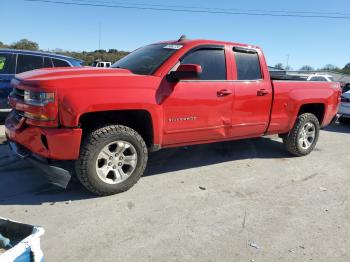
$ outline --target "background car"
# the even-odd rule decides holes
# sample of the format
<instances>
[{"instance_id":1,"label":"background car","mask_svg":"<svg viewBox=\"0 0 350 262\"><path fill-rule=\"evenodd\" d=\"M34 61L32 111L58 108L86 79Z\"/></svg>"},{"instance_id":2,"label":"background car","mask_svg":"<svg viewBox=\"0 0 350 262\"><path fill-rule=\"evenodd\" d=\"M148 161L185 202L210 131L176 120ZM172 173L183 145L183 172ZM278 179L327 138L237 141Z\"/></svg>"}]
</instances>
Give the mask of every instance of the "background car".
<instances>
[{"instance_id":1,"label":"background car","mask_svg":"<svg viewBox=\"0 0 350 262\"><path fill-rule=\"evenodd\" d=\"M350 91L350 83L346 83L343 87L342 89L342 93L346 93L346 92Z\"/></svg>"},{"instance_id":2,"label":"background car","mask_svg":"<svg viewBox=\"0 0 350 262\"><path fill-rule=\"evenodd\" d=\"M92 67L107 67L107 68L111 67L112 63L110 62L96 60L96 61L93 62Z\"/></svg>"},{"instance_id":3,"label":"background car","mask_svg":"<svg viewBox=\"0 0 350 262\"><path fill-rule=\"evenodd\" d=\"M344 120L344 118L350 119L350 91L346 91L348 92L343 93L341 97L341 102L338 113L340 116L339 120Z\"/></svg>"},{"instance_id":4,"label":"background car","mask_svg":"<svg viewBox=\"0 0 350 262\"><path fill-rule=\"evenodd\" d=\"M331 75L317 74L313 74L315 75L310 75L307 79L307 81L320 81L333 82L334 80L334 79Z\"/></svg>"},{"instance_id":5,"label":"background car","mask_svg":"<svg viewBox=\"0 0 350 262\"><path fill-rule=\"evenodd\" d=\"M65 67L82 66L82 61L71 57L55 54L45 52L33 51L18 50L4 49L0 49L0 114L8 112L11 110L7 103L7 98L12 89L10 85L11 80L13 79L15 75L23 72L41 68L60 67Z\"/></svg>"}]
</instances>

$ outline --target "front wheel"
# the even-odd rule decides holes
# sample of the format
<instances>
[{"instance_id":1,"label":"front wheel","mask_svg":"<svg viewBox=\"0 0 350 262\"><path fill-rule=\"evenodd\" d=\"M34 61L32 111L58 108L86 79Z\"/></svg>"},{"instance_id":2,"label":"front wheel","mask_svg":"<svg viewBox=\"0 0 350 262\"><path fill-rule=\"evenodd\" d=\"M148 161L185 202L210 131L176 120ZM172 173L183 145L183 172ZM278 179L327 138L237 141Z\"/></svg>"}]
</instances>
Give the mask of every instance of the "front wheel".
<instances>
[{"instance_id":1,"label":"front wheel","mask_svg":"<svg viewBox=\"0 0 350 262\"><path fill-rule=\"evenodd\" d=\"M309 154L315 147L319 137L320 125L318 120L316 116L310 113L306 113L299 115L293 128L287 135L283 137L283 142L288 152L296 156L303 156Z\"/></svg>"},{"instance_id":2,"label":"front wheel","mask_svg":"<svg viewBox=\"0 0 350 262\"><path fill-rule=\"evenodd\" d=\"M110 125L95 130L86 136L82 145L79 159L76 162L76 171L79 181L91 192L97 195L109 195L119 193L127 190L133 186L139 179L143 173L146 167L148 156L147 146L141 136L134 130L128 127L120 125Z\"/></svg>"}]
</instances>

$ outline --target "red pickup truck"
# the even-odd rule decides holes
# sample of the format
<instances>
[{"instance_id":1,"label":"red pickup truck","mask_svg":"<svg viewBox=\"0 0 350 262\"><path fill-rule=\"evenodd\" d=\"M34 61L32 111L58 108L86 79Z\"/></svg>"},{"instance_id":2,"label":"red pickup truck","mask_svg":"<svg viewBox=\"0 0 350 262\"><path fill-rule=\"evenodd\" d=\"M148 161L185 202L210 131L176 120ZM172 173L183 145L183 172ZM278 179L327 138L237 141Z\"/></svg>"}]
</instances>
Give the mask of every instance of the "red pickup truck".
<instances>
[{"instance_id":1,"label":"red pickup truck","mask_svg":"<svg viewBox=\"0 0 350 262\"><path fill-rule=\"evenodd\" d=\"M11 148L19 155L27 159L45 171L51 181L65 187L73 173L90 192L99 195L109 195L127 190L136 183L145 170L149 152L163 148L256 137L279 133L289 153L298 156L306 155L314 149L319 136L320 127L328 125L336 114L341 92L339 83L327 82L272 80L262 50L256 46L227 42L204 40L181 40L157 43L140 48L118 61L110 69L86 68L66 68L42 69L20 74L12 81L13 91L9 97L9 103L13 110L6 121L6 132Z\"/></svg>"}]
</instances>

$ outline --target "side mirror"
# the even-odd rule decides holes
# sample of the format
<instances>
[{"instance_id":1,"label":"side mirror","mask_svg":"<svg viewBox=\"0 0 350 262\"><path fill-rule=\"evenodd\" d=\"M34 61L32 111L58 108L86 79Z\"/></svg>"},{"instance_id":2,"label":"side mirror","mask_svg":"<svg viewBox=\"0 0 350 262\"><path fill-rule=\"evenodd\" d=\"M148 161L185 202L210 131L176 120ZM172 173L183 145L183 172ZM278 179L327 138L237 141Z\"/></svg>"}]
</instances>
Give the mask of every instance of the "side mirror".
<instances>
[{"instance_id":1,"label":"side mirror","mask_svg":"<svg viewBox=\"0 0 350 262\"><path fill-rule=\"evenodd\" d=\"M185 80L198 79L200 74L201 72L202 74L202 68L200 65L194 64L180 64L177 70L171 72L170 75L173 79L178 81L181 80Z\"/></svg>"}]
</instances>

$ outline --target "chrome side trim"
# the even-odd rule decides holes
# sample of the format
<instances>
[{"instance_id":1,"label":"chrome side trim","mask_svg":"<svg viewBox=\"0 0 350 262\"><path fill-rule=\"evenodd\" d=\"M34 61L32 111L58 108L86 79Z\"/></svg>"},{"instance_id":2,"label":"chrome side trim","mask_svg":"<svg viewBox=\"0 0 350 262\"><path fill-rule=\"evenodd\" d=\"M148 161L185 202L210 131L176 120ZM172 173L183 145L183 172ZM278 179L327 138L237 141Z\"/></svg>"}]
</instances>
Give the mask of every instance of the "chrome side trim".
<instances>
[{"instance_id":1,"label":"chrome side trim","mask_svg":"<svg viewBox=\"0 0 350 262\"><path fill-rule=\"evenodd\" d=\"M216 129L225 128L229 128L232 126L230 125L219 125L221 126L204 127L197 128L183 129L169 130L165 130L164 133L167 134L179 133L184 132L188 132L203 131Z\"/></svg>"}]
</instances>

